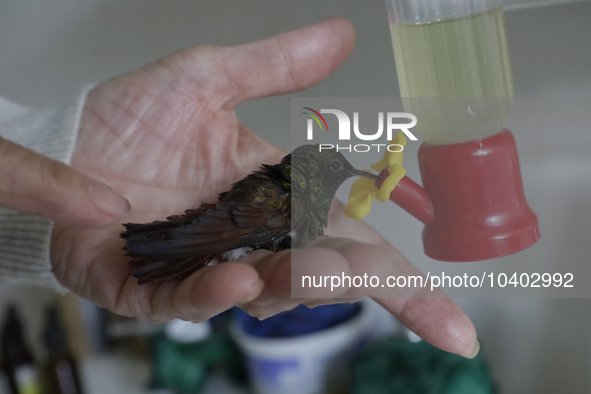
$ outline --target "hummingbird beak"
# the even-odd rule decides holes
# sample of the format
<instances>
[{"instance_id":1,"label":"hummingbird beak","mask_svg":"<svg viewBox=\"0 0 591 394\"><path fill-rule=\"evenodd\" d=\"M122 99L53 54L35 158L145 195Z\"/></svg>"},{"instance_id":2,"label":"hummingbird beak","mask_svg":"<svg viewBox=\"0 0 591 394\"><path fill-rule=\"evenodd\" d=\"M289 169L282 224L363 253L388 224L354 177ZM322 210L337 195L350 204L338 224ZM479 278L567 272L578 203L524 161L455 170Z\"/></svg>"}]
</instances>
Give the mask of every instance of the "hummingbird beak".
<instances>
[{"instance_id":1,"label":"hummingbird beak","mask_svg":"<svg viewBox=\"0 0 591 394\"><path fill-rule=\"evenodd\" d=\"M353 169L349 172L351 172L352 176L360 176L370 178L376 180L381 180L381 176L377 175L371 173L356 169Z\"/></svg>"}]
</instances>

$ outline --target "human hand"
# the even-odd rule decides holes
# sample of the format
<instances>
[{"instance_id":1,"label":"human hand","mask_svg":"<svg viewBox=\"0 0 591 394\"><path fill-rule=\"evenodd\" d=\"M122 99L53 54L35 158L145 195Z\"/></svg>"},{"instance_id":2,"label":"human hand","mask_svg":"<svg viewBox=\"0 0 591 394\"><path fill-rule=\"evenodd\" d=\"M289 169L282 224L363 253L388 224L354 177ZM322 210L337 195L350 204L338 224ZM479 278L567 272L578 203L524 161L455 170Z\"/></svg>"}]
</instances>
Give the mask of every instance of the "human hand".
<instances>
[{"instance_id":1,"label":"human hand","mask_svg":"<svg viewBox=\"0 0 591 394\"><path fill-rule=\"evenodd\" d=\"M95 226L100 226L111 223L118 219L130 209L129 202L122 196L104 184L81 173L66 164L56 161L10 141L0 137L0 206L41 216L45 218L76 226L90 227Z\"/></svg>"},{"instance_id":2,"label":"human hand","mask_svg":"<svg viewBox=\"0 0 591 394\"><path fill-rule=\"evenodd\" d=\"M134 208L123 220L127 222L148 222L179 213L204 201L215 201L216 195L263 163L277 163L286 152L262 140L237 121L235 107L244 100L300 90L318 82L334 71L346 58L353 47L354 33L350 24L340 18L327 21L254 43L228 48L198 47L179 52L134 72L100 84L89 93L81 123L78 142L72 164L80 171L108 184L128 198ZM335 302L318 293L317 299L294 300L290 298L289 276L292 252L286 251L272 255L262 251L239 262L229 262L200 269L181 282L171 281L139 286L130 274L132 270L122 250L124 243L118 236L123 228L115 224L96 229L81 230L68 225L55 224L52 245L52 261L57 279L75 292L121 314L156 322L178 318L194 321L203 321L237 304L254 315L265 316L292 308L299 302L316 303ZM378 301L418 334L441 349L470 356L477 341L472 323L450 299L397 299ZM364 241L384 243L382 251L392 252L390 256L380 255L400 267L413 267L368 225L340 217L336 203L328 230L338 237L365 235ZM312 249L312 254L327 251L335 261L357 254L366 244L350 240L352 247L326 243L321 245L323 250Z\"/></svg>"}]
</instances>

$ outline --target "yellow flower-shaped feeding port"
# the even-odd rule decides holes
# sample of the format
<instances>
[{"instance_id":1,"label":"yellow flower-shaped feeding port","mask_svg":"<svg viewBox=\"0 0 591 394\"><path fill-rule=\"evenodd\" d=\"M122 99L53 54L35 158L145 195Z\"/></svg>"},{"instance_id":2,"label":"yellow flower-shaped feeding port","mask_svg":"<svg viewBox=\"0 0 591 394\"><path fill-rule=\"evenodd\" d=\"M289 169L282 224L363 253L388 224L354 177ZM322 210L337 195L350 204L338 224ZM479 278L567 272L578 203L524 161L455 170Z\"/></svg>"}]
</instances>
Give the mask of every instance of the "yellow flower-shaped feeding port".
<instances>
[{"instance_id":1,"label":"yellow flower-shaped feeding port","mask_svg":"<svg viewBox=\"0 0 591 394\"><path fill-rule=\"evenodd\" d=\"M383 202L388 200L392 192L406 173L406 169L402 166L403 152L390 152L387 148L381 160L370 167L380 173L383 169L387 168L389 174L379 189L375 185L375 181L369 178L359 178L352 186L349 195L348 201L344 211L345 216L359 220L363 219L370 211L372 206L372 202L376 199ZM390 145L395 144L405 148L407 141L402 131L398 131L396 137L391 141Z\"/></svg>"}]
</instances>

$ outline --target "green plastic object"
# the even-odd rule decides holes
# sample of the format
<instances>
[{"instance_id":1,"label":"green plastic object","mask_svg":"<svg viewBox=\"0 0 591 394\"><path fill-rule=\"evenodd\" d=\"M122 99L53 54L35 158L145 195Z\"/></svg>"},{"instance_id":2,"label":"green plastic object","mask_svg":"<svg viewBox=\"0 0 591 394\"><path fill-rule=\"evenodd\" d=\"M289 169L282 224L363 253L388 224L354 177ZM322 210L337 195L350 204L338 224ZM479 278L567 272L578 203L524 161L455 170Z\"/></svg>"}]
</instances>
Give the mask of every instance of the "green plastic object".
<instances>
[{"instance_id":1,"label":"green plastic object","mask_svg":"<svg viewBox=\"0 0 591 394\"><path fill-rule=\"evenodd\" d=\"M442 351L423 341L415 343L403 339L390 337L378 341L368 346L355 361L353 368L352 394L492 394L496 392L495 386L488 367L481 355L471 360Z\"/></svg>"},{"instance_id":2,"label":"green plastic object","mask_svg":"<svg viewBox=\"0 0 591 394\"><path fill-rule=\"evenodd\" d=\"M244 380L244 373L245 369L241 353L226 334L215 334L208 339L191 344L185 344L172 341L161 334L154 339L154 354L153 358L154 368L154 376L151 385L153 389L166 388L177 394L198 394L203 388L212 370L216 368L224 371L235 381Z\"/></svg>"}]
</instances>

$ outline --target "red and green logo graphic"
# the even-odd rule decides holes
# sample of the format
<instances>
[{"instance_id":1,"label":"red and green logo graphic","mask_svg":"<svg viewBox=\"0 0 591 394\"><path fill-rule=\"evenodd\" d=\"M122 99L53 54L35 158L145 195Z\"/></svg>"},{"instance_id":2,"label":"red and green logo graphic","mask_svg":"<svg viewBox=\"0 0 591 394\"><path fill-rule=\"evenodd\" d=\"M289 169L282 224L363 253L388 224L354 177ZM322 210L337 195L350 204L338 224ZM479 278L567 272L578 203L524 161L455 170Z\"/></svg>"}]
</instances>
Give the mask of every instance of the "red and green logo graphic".
<instances>
[{"instance_id":1,"label":"red and green logo graphic","mask_svg":"<svg viewBox=\"0 0 591 394\"><path fill-rule=\"evenodd\" d=\"M323 116L317 111L311 108L307 107L301 107L312 112L313 112L313 114L308 112L301 112L304 114L308 115L314 119L321 128L322 131L323 129L322 123L319 120L321 119L328 132L328 127L326 122Z\"/></svg>"}]
</instances>

